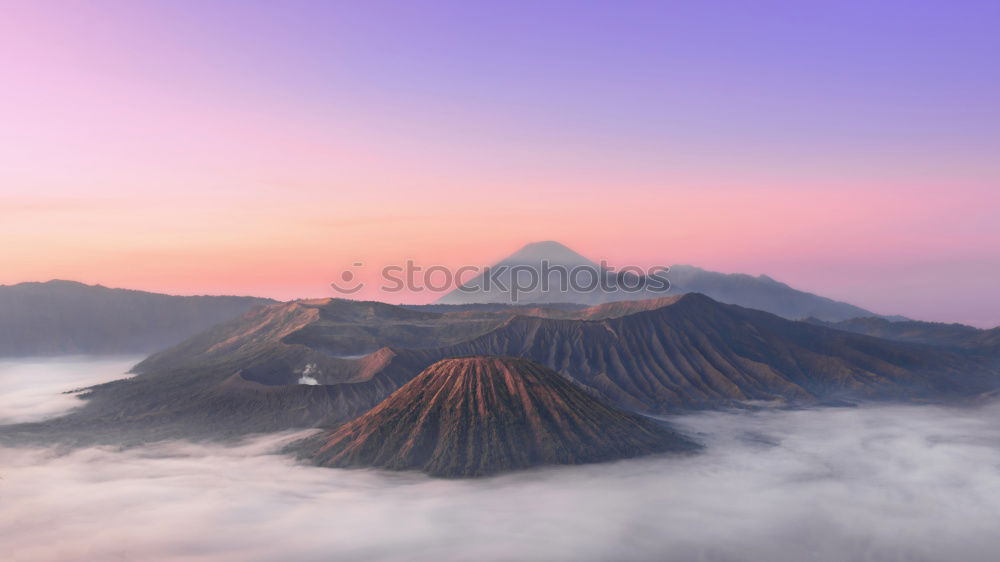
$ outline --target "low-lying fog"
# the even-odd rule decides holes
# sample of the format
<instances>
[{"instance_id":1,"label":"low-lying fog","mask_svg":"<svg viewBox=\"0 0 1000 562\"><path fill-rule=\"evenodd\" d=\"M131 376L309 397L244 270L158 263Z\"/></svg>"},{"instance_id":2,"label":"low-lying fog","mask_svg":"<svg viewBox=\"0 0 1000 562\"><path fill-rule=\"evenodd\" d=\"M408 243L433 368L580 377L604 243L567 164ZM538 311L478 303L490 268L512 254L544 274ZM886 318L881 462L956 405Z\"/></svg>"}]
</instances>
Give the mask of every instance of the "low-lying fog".
<instances>
[{"instance_id":1,"label":"low-lying fog","mask_svg":"<svg viewBox=\"0 0 1000 562\"><path fill-rule=\"evenodd\" d=\"M271 453L296 435L262 436L231 447L172 442L135 449L93 448L63 453L38 449L0 449L0 553L13 560L513 560L703 560L707 561L898 560L997 560L1000 538L1000 404L965 410L911 406L754 413L715 413L678 417L674 422L709 446L706 452L689 458L649 458L611 464L541 470L476 481L442 481L416 475L311 468ZM2 387L20 396L37 380L54 381L58 376L4 368ZM14 417L46 411L21 402ZM12 382L10 373L35 374Z\"/></svg>"},{"instance_id":2,"label":"low-lying fog","mask_svg":"<svg viewBox=\"0 0 1000 562\"><path fill-rule=\"evenodd\" d=\"M64 392L127 377L127 371L143 357L125 356L98 357L74 356L58 358L0 359L0 424L7 424L40 421L65 412L83 403L74 395Z\"/></svg>"}]
</instances>

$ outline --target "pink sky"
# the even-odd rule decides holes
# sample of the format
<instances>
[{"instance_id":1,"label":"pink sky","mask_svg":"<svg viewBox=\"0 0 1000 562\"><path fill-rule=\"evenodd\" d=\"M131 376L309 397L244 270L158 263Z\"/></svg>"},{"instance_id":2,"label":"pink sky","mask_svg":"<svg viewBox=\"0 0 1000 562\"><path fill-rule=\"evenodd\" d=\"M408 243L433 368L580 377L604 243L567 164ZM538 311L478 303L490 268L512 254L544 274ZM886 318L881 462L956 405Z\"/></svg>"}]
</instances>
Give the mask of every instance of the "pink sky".
<instances>
[{"instance_id":1,"label":"pink sky","mask_svg":"<svg viewBox=\"0 0 1000 562\"><path fill-rule=\"evenodd\" d=\"M766 273L793 286L889 314L984 325L1000 324L1000 166L995 97L966 98L964 76L951 76L953 91L926 84L874 80L856 91L811 90L806 76L763 73L742 85L748 96L733 97L700 67L676 69L688 82L609 60L615 81L585 66L544 66L560 59L556 42L514 46L510 61L464 34L445 45L407 20L352 9L326 14L325 27L308 28L308 17L251 12L240 19L125 3L82 5L14 3L0 25L0 48L5 54L0 109L0 284L56 278L173 293L252 294L282 298L331 295L327 284L354 261L377 266L407 260L450 266L491 263L530 241L556 239L596 260L639 265L687 263L725 272ZM400 32L374 38L363 32L372 21ZM601 47L569 34L564 39L609 57ZM436 294L381 297L424 303ZM898 82L909 89L893 97L885 90ZM764 68L769 52L750 62ZM464 45L470 60L453 58Z\"/></svg>"}]
</instances>

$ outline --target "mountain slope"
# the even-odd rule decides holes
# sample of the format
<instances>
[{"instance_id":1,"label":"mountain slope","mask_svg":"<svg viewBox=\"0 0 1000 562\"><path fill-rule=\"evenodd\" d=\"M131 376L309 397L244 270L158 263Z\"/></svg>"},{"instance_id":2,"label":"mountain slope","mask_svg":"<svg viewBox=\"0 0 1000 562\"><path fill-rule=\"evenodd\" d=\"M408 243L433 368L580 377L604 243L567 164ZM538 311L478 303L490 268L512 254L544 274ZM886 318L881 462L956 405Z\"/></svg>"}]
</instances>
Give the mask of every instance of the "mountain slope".
<instances>
[{"instance_id":1,"label":"mountain slope","mask_svg":"<svg viewBox=\"0 0 1000 562\"><path fill-rule=\"evenodd\" d=\"M87 400L84 406L66 417L15 430L27 440L40 433L67 435L70 440L126 441L176 437L219 438L345 421L361 415L426 367L422 358L398 354L384 345L430 347L475 336L501 324L507 316L463 318L413 310L375 302L322 299L262 306L194 336L173 347L153 355L132 368L138 376L93 387L81 396Z\"/></svg>"},{"instance_id":2,"label":"mountain slope","mask_svg":"<svg viewBox=\"0 0 1000 562\"><path fill-rule=\"evenodd\" d=\"M229 296L176 296L88 285L67 281L51 281L44 283L25 283L9 286L0 286L0 356L136 353L153 351L176 343L211 326L235 317L257 306L275 302L267 299Z\"/></svg>"},{"instance_id":3,"label":"mountain slope","mask_svg":"<svg viewBox=\"0 0 1000 562\"><path fill-rule=\"evenodd\" d=\"M878 316L872 312L859 307L795 289L764 275L755 277L743 274L727 274L710 271L688 265L672 265L667 276L671 283L673 293L700 293L720 302L761 310L790 319L797 320L812 317L833 321L865 316Z\"/></svg>"},{"instance_id":4,"label":"mountain slope","mask_svg":"<svg viewBox=\"0 0 1000 562\"><path fill-rule=\"evenodd\" d=\"M552 240L529 244L489 268L492 273L484 272L439 299L436 304L450 305L481 303L534 304L596 304L617 300L649 297L647 292L627 292L620 288L626 286L638 286L638 277L631 275L619 275L586 258L568 247ZM592 285L593 290L583 290Z\"/></svg>"},{"instance_id":5,"label":"mountain slope","mask_svg":"<svg viewBox=\"0 0 1000 562\"><path fill-rule=\"evenodd\" d=\"M660 452L692 450L692 444L656 422L606 406L554 372L534 362L515 358L473 357L444 360L434 364L365 415L337 429L307 441L301 455L322 467L378 467L396 470L420 470L435 476L450 477L481 476L545 464L574 464L602 461Z\"/></svg>"},{"instance_id":6,"label":"mountain slope","mask_svg":"<svg viewBox=\"0 0 1000 562\"><path fill-rule=\"evenodd\" d=\"M449 356L476 355L504 355L531 358L570 377L621 406L639 411L664 412L678 406L702 408L749 400L777 400L802 403L844 399L936 399L974 394L997 388L997 371L980 358L926 346L888 341L783 319L772 314L719 303L700 294L687 294L659 308L597 321L515 317L496 330L462 343L435 350L422 351L426 361Z\"/></svg>"},{"instance_id":7,"label":"mountain slope","mask_svg":"<svg viewBox=\"0 0 1000 562\"><path fill-rule=\"evenodd\" d=\"M301 427L334 426L362 415L430 365L444 358L479 355L512 356L532 359L568 377L595 396L626 410L666 414L680 408L715 408L762 400L802 405L845 400L947 401L968 399L999 388L997 361L974 353L886 340L784 319L774 315L714 301L702 295L688 294L675 298L556 312L557 316L569 314L588 319L517 316L501 311L465 323L449 314L405 320L422 331L421 342L433 341L438 335L469 338L438 347L384 348L361 358L336 357L324 349L330 345L318 339L296 342L296 334L320 322L322 304L302 302L269 306L204 333L168 353L160 354L135 368L139 376L94 387L88 392L86 405L69 416L17 431L63 431L89 439L193 437L216 438ZM371 304L342 301L335 307L358 307L343 318L366 317ZM380 305L379 317L395 319L397 312L389 305ZM534 312L547 315L552 311L539 307ZM329 337L338 340L340 327Z\"/></svg>"},{"instance_id":8,"label":"mountain slope","mask_svg":"<svg viewBox=\"0 0 1000 562\"><path fill-rule=\"evenodd\" d=\"M336 357L357 358L385 347L408 348L439 347L474 337L497 327L510 315L502 310L469 315L461 311L447 314L401 307L373 301L355 301L343 299L315 299L276 304L258 309L193 336L177 345L149 357L134 368L136 373L152 373L191 367L201 368L221 362L238 369L248 368L256 358L269 350L280 353L282 348L302 347L317 355L311 361L321 363Z\"/></svg>"},{"instance_id":9,"label":"mountain slope","mask_svg":"<svg viewBox=\"0 0 1000 562\"><path fill-rule=\"evenodd\" d=\"M513 298L511 287L514 277L508 270L515 267L536 272L521 271L522 286L526 286L534 275L541 276L543 262L580 270L578 285L586 285L590 279L604 279L604 284L592 290L562 290L560 274L553 274L547 291L542 287L517 293L517 303L527 304L579 303L589 305L629 300L645 300L686 293L702 293L718 301L766 311L790 319L814 317L830 321L838 321L856 317L877 315L862 308L795 289L763 275L757 277L741 274L722 274L687 265L673 265L666 273L657 274L670 282L669 290L663 291L651 280L643 290L627 291L622 288L639 286L639 278L633 275L618 275L559 243L550 241L530 244L492 266L493 269L506 268L508 273L496 276L502 286L493 283L487 284L482 275L468 281L462 289L455 289L438 300L438 304L511 303Z\"/></svg>"}]
</instances>

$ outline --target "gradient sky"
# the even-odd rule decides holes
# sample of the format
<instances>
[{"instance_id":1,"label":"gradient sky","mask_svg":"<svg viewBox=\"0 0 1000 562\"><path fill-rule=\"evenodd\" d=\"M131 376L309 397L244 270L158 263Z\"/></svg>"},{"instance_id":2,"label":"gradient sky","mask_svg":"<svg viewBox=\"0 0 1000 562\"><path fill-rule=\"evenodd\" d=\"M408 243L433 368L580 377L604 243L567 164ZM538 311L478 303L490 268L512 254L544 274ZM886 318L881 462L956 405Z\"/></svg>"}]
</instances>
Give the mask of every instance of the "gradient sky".
<instances>
[{"instance_id":1,"label":"gradient sky","mask_svg":"<svg viewBox=\"0 0 1000 562\"><path fill-rule=\"evenodd\" d=\"M882 312L981 325L1000 325L1000 6L997 2L555 2L363 2L0 2L0 284L56 278L175 293L244 293L286 298L329 295L328 282L357 260L376 267L410 258L424 264L489 264L532 240L557 239L596 260L639 265L689 263L725 272L766 273L791 285ZM435 297L425 293L381 297L422 303Z\"/></svg>"}]
</instances>

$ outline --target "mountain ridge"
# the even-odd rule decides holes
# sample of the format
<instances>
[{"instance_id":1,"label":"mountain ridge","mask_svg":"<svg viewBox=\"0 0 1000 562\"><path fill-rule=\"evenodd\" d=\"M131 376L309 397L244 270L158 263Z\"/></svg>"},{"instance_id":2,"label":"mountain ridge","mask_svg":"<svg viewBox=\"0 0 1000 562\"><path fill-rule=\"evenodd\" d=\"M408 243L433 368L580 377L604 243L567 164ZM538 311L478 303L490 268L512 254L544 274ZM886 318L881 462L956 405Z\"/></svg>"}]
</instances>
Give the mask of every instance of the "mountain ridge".
<instances>
[{"instance_id":1,"label":"mountain ridge","mask_svg":"<svg viewBox=\"0 0 1000 562\"><path fill-rule=\"evenodd\" d=\"M829 321L839 321L857 317L879 315L860 307L793 288L766 275L726 274L682 264L670 266L668 272L657 274L669 280L669 290L663 291L649 283L642 285L639 276L613 272L558 242L547 241L528 244L490 267L494 270L503 266L510 268L517 266L534 270L540 279L544 262L580 268L579 284L586 285L590 279L603 279L606 290L575 291L570 286L567 291L553 290L562 278L560 274L552 274L549 291L535 290L518 293L516 304L533 304L542 305L575 303L589 306L627 300L643 300L686 293L701 293L721 302L767 311L792 320L814 317ZM511 303L514 297L511 287L513 274L508 273L495 276L507 290L485 282L483 273L440 298L434 304L443 305ZM521 279L530 283L532 274L522 271ZM640 287L645 288L628 292L625 287Z\"/></svg>"},{"instance_id":2,"label":"mountain ridge","mask_svg":"<svg viewBox=\"0 0 1000 562\"><path fill-rule=\"evenodd\" d=\"M384 346L364 357L337 357L324 350L323 341L293 342L296 331L283 323L283 312L251 312L243 319L276 318L277 324L249 330L238 321L217 327L153 361L138 365L136 377L90 388L81 409L51 422L8 430L25 435L46 430L65 433L72 439L143 440L154 438L226 438L253 433L309 427L331 427L358 418L433 363L452 357L481 355L518 357L533 360L567 377L591 395L618 408L641 413L668 414L683 410L750 406L764 402L779 406L868 401L963 402L996 390L1000 384L1000 364L977 355L920 344L897 342L789 320L771 314L721 303L699 294L687 294L658 306L630 302L642 311L591 319L501 315L490 320L492 328L474 335L462 321L447 329L467 333L464 341L435 347ZM224 353L202 357L185 351L193 344L206 349L226 339L231 330L246 338L230 342ZM272 307L296 309L296 302Z\"/></svg>"},{"instance_id":3,"label":"mountain ridge","mask_svg":"<svg viewBox=\"0 0 1000 562\"><path fill-rule=\"evenodd\" d=\"M878 317L861 317L837 322L828 322L813 318L806 319L807 322L832 328L897 341L919 343L954 349L976 350L988 353L1000 351L1000 327L984 329L958 323L931 322L910 320L894 321Z\"/></svg>"},{"instance_id":4,"label":"mountain ridge","mask_svg":"<svg viewBox=\"0 0 1000 562\"><path fill-rule=\"evenodd\" d=\"M916 398L985 391L995 384L996 370L980 359L927 346L883 340L788 320L765 312L719 303L703 295L690 293L668 305L615 318L596 320L551 319L523 316L513 317L499 328L465 342L433 351L444 356L481 354L518 356L532 358L559 372L573 375L581 385L599 390L609 401L632 410L659 413L674 407L701 408L752 400L776 400L806 403L845 399ZM951 387L963 381L968 383L967 389Z\"/></svg>"},{"instance_id":5,"label":"mountain ridge","mask_svg":"<svg viewBox=\"0 0 1000 562\"><path fill-rule=\"evenodd\" d=\"M127 289L118 289L63 280L52 280L47 282L30 282L0 286L0 356L10 357L79 354L117 354L149 352L177 343L211 326L238 316L254 307L276 302L269 299L235 296L178 296Z\"/></svg>"}]
</instances>

